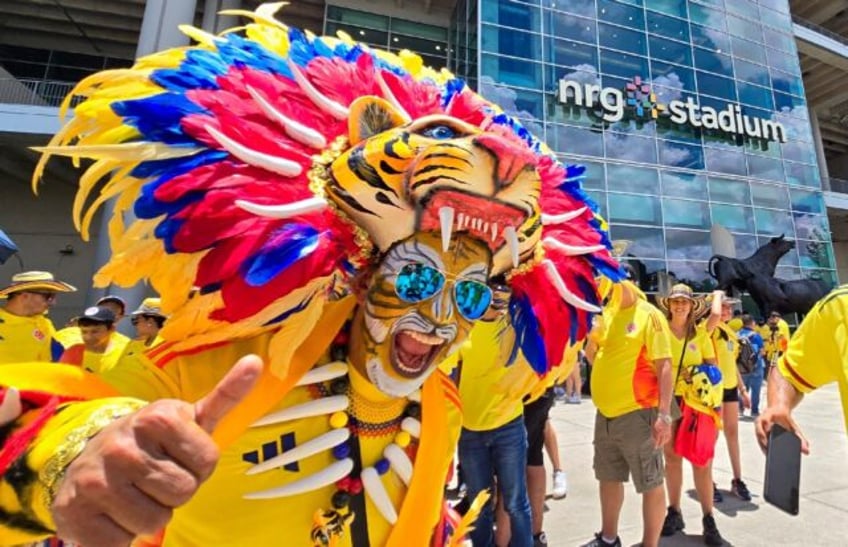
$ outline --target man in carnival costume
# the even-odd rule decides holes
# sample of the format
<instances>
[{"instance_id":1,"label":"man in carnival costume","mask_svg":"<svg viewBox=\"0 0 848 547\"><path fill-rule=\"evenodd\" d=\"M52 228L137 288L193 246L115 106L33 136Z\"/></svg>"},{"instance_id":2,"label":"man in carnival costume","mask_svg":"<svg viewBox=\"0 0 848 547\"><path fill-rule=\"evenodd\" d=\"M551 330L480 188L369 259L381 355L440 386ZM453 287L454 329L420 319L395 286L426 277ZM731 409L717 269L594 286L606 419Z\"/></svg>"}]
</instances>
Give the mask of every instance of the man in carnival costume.
<instances>
[{"instance_id":1,"label":"man in carnival costume","mask_svg":"<svg viewBox=\"0 0 848 547\"><path fill-rule=\"evenodd\" d=\"M603 226L578 186L579 169L560 166L549 150L506 115L450 75L423 67L418 56L371 50L348 39L307 36L274 20L275 4L248 13L245 34L213 36L192 28L184 29L199 45L150 55L130 69L102 72L82 81L73 94L85 96L64 128L46 148L33 180L37 180L50 154L95 159L81 179L74 215L84 237L96 208L109 198L116 201L110 228L113 258L95 277L96 284L132 285L146 279L161 294L165 342L111 377L96 378L65 366L7 365L0 373L3 402L0 408L0 543L22 543L55 534L84 545L127 545L132 541L166 545L440 545L457 543L466 533L468 521L449 527L442 489L461 423L457 390L436 365L460 345L491 302L488 278L505 273L512 292L510 309L518 346L537 373L544 376L586 333L599 301L594 275L619 276ZM123 217L131 210L136 218L126 226Z\"/></svg>"}]
</instances>

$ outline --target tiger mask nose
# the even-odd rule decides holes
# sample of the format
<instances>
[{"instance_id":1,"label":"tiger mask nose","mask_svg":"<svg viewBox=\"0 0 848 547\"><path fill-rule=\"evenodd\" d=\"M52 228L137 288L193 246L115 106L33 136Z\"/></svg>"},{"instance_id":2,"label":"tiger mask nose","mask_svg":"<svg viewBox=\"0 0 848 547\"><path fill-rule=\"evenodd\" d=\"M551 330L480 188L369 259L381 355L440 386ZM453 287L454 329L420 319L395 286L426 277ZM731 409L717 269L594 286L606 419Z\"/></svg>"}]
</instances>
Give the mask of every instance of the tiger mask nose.
<instances>
[{"instance_id":1,"label":"tiger mask nose","mask_svg":"<svg viewBox=\"0 0 848 547\"><path fill-rule=\"evenodd\" d=\"M478 146L488 151L493 155L497 169L495 175L499 188L512 184L519 175L526 170L531 170L535 168L536 158L533 153L520 138L510 133L492 130L497 126L492 126L483 134L476 136L473 142ZM502 128L507 132L507 128Z\"/></svg>"}]
</instances>

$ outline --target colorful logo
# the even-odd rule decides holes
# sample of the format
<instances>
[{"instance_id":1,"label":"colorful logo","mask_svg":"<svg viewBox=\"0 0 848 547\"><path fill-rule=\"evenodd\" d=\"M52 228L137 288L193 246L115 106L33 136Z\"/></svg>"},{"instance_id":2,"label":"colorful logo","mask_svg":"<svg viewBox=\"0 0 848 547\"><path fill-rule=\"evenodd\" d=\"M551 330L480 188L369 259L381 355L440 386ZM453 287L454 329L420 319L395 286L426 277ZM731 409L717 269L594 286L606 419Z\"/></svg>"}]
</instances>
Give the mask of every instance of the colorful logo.
<instances>
[{"instance_id":1,"label":"colorful logo","mask_svg":"<svg viewBox=\"0 0 848 547\"><path fill-rule=\"evenodd\" d=\"M642 82L641 77L637 76L625 85L626 103L628 107L634 109L635 113L638 118L646 118L649 114L651 118L656 119L666 110L666 106L657 102L656 94L653 92L648 84Z\"/></svg>"}]
</instances>

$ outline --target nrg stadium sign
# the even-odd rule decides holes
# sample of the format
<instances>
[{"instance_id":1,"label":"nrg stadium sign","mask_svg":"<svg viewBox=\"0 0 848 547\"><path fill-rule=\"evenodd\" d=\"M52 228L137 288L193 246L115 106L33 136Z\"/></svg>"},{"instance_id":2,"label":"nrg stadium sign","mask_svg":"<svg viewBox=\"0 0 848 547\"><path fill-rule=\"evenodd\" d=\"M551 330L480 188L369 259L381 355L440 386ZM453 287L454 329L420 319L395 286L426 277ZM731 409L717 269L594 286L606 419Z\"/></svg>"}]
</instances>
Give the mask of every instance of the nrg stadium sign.
<instances>
[{"instance_id":1,"label":"nrg stadium sign","mask_svg":"<svg viewBox=\"0 0 848 547\"><path fill-rule=\"evenodd\" d=\"M602 88L598 85L564 79L560 80L558 100L564 104L593 109L603 110L602 119L611 123L621 121L629 110L637 119L657 119L661 117L675 124L718 131L732 135L744 136L783 143L787 141L785 128L778 122L742 114L740 104L729 103L721 111L708 106L701 106L690 96L685 100L672 100L667 105L657 102L656 97L648 84L643 83L639 76L627 83L624 90L613 88Z\"/></svg>"}]
</instances>

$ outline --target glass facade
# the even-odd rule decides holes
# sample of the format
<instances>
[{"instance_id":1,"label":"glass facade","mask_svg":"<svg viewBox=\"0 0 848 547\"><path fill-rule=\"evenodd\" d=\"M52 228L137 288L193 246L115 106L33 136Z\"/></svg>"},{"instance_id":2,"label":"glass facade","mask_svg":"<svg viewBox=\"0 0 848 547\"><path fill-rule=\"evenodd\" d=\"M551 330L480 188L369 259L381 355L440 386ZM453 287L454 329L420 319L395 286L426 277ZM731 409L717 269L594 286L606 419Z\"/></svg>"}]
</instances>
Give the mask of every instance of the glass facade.
<instances>
[{"instance_id":1,"label":"glass facade","mask_svg":"<svg viewBox=\"0 0 848 547\"><path fill-rule=\"evenodd\" d=\"M643 289L656 292L661 271L704 292L714 287L706 266L712 253L710 227L717 223L733 233L738 257L747 256L772 236L782 234L796 241L798 248L781 259L777 273L780 278L820 277L836 283L834 258L799 63L787 0L458 0L450 32L450 67L480 92L519 119L553 148L564 162L587 165L586 188L610 223L612 238L631 241L625 256L639 271ZM573 91L563 96L560 89L564 80L584 94L582 105ZM610 105L618 96L624 106ZM674 120L674 104L682 113ZM694 111L683 112L689 100Z\"/></svg>"}]
</instances>

